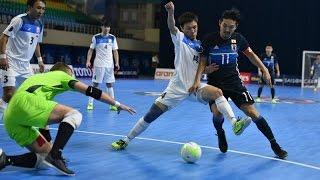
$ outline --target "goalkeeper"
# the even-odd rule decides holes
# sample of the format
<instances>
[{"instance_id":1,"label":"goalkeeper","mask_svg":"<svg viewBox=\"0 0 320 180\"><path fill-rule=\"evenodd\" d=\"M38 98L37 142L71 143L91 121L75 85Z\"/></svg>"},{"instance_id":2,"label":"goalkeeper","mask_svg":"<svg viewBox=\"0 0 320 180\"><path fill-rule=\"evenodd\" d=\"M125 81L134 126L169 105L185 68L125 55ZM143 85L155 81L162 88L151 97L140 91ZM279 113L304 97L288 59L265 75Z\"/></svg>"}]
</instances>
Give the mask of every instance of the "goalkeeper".
<instances>
[{"instance_id":1,"label":"goalkeeper","mask_svg":"<svg viewBox=\"0 0 320 180\"><path fill-rule=\"evenodd\" d=\"M62 151L72 134L74 130L80 126L82 119L82 114L77 110L65 105L59 104L52 100L55 96L69 90L75 90L108 104L116 106L120 110L125 110L134 115L135 110L116 101L101 90L91 86L88 86L72 77L73 73L69 66L61 62L54 65L48 73L34 75L24 81L10 101L8 107L5 111L3 116L5 128L11 138L17 142L20 146L29 148L30 152L25 154L14 156L7 156L0 148L0 170L9 165L31 168L36 167L41 162L56 169L64 175L72 176L76 174L72 170L68 169L62 156ZM52 146L49 130L42 132L34 128L43 128L47 125L52 124L59 124L58 131L54 142Z\"/></svg>"}]
</instances>

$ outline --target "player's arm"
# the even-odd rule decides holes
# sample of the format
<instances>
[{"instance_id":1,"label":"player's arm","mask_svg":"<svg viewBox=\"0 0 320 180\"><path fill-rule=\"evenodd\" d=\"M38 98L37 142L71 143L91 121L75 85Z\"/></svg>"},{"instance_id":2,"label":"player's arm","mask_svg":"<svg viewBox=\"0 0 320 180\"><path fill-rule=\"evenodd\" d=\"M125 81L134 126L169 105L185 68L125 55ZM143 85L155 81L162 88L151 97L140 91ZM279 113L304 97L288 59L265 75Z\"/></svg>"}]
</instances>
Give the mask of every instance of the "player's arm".
<instances>
[{"instance_id":1,"label":"player's arm","mask_svg":"<svg viewBox=\"0 0 320 180\"><path fill-rule=\"evenodd\" d=\"M176 35L178 31L178 29L175 25L174 12L174 6L173 2L170 1L170 2L165 5L165 7L168 13L167 22L169 30L171 34Z\"/></svg>"},{"instance_id":2,"label":"player's arm","mask_svg":"<svg viewBox=\"0 0 320 180\"><path fill-rule=\"evenodd\" d=\"M93 52L93 49L91 48L89 48L87 55L86 67L89 68L91 67L91 60Z\"/></svg>"},{"instance_id":3,"label":"player's arm","mask_svg":"<svg viewBox=\"0 0 320 180\"><path fill-rule=\"evenodd\" d=\"M197 91L200 85L201 77L203 72L204 72L206 65L206 57L202 56L201 56L199 64L197 70L193 85L188 89L189 93L192 93Z\"/></svg>"},{"instance_id":4,"label":"player's arm","mask_svg":"<svg viewBox=\"0 0 320 180\"><path fill-rule=\"evenodd\" d=\"M280 70L278 62L277 64L276 62L275 67L277 73L277 77L281 76L280 75Z\"/></svg>"},{"instance_id":5,"label":"player's arm","mask_svg":"<svg viewBox=\"0 0 320 180\"><path fill-rule=\"evenodd\" d=\"M41 72L45 72L44 71L45 66L43 60L41 56L40 45L41 44L37 43L35 51L35 55L36 55L39 67L39 71Z\"/></svg>"},{"instance_id":6,"label":"player's arm","mask_svg":"<svg viewBox=\"0 0 320 180\"><path fill-rule=\"evenodd\" d=\"M120 69L119 62L119 54L117 49L113 50L113 55L115 63L116 70L118 71Z\"/></svg>"},{"instance_id":7,"label":"player's arm","mask_svg":"<svg viewBox=\"0 0 320 180\"><path fill-rule=\"evenodd\" d=\"M120 103L112 98L108 95L100 90L100 89L90 86L87 85L79 81L70 81L75 84L69 86L73 87L72 88L86 95L94 98L102 102L112 105L116 106L119 110L124 110L130 113L130 114L134 114L136 111L132 108Z\"/></svg>"},{"instance_id":8,"label":"player's arm","mask_svg":"<svg viewBox=\"0 0 320 180\"><path fill-rule=\"evenodd\" d=\"M261 70L263 74L263 78L264 78L266 82L268 82L269 86L271 83L271 77L269 73L267 68L264 65L258 56L254 53L250 47L249 47L244 51L243 52L250 61L253 64Z\"/></svg>"},{"instance_id":9,"label":"player's arm","mask_svg":"<svg viewBox=\"0 0 320 180\"><path fill-rule=\"evenodd\" d=\"M8 36L4 34L3 33L0 37L0 69L7 70L7 69L9 66L8 67L8 62L6 56L6 45L8 40Z\"/></svg>"}]
</instances>

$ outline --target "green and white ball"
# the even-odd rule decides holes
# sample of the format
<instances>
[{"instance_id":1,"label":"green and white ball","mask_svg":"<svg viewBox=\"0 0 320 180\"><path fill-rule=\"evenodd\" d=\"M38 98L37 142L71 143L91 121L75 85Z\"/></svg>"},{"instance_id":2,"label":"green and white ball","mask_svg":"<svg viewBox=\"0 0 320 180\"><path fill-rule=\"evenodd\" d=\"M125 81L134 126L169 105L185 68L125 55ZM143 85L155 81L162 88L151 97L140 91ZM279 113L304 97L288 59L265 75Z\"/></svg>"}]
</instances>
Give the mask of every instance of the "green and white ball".
<instances>
[{"instance_id":1,"label":"green and white ball","mask_svg":"<svg viewBox=\"0 0 320 180\"><path fill-rule=\"evenodd\" d=\"M185 161L189 163L193 163L200 159L202 152L200 146L196 143L192 142L188 142L183 145L181 149L181 156Z\"/></svg>"}]
</instances>

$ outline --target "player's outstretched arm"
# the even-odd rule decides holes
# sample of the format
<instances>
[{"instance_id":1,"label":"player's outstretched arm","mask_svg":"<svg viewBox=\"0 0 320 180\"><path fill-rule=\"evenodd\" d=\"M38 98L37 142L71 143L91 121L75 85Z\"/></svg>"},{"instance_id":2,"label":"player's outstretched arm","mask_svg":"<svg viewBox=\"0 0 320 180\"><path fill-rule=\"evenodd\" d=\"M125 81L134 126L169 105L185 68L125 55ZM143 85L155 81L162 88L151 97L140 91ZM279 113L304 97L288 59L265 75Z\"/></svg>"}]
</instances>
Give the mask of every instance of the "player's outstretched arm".
<instances>
[{"instance_id":1,"label":"player's outstretched arm","mask_svg":"<svg viewBox=\"0 0 320 180\"><path fill-rule=\"evenodd\" d=\"M169 2L165 5L166 11L167 9L168 15L167 22L169 30L171 34L176 35L178 31L178 29L175 25L174 12L174 6L173 2L169 1L171 2Z\"/></svg>"},{"instance_id":2,"label":"player's outstretched arm","mask_svg":"<svg viewBox=\"0 0 320 180\"><path fill-rule=\"evenodd\" d=\"M124 110L132 114L136 113L136 111L132 108L120 103L112 98L108 95L100 90L100 89L90 86L87 85L79 81L77 81L74 85L74 89L88 96L90 96L102 102L112 105L116 106L119 110Z\"/></svg>"}]
</instances>

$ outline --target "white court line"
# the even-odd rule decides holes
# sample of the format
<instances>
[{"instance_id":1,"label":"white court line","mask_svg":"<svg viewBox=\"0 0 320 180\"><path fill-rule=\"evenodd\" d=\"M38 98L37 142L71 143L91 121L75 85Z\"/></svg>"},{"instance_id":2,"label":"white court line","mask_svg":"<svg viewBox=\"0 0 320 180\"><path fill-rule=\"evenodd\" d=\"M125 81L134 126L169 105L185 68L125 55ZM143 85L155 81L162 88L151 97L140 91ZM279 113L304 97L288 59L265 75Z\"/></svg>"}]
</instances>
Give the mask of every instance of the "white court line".
<instances>
[{"instance_id":1,"label":"white court line","mask_svg":"<svg viewBox=\"0 0 320 180\"><path fill-rule=\"evenodd\" d=\"M297 162L286 160L270 157L265 156L257 154L250 153L239 151L233 150L229 150L228 148L228 152L230 152L243 155L252 156L261 158L266 159L283 162L286 163L304 167L317 170L320 170L320 167L315 166L307 164ZM181 144L179 145L185 144L184 142L172 141L157 139L150 138L136 137L135 139L145 140L149 141L153 141L165 143L176 144ZM87 131L75 130L75 132L80 133L98 135L108 136L121 137L126 137L123 135L121 135L109 133L105 133L93 132ZM200 147L208 149L219 150L219 148L208 146L206 146L200 145ZM52 130L59 130L56 128L49 128ZM4 124L0 124L2 127L3 125Z\"/></svg>"}]
</instances>

